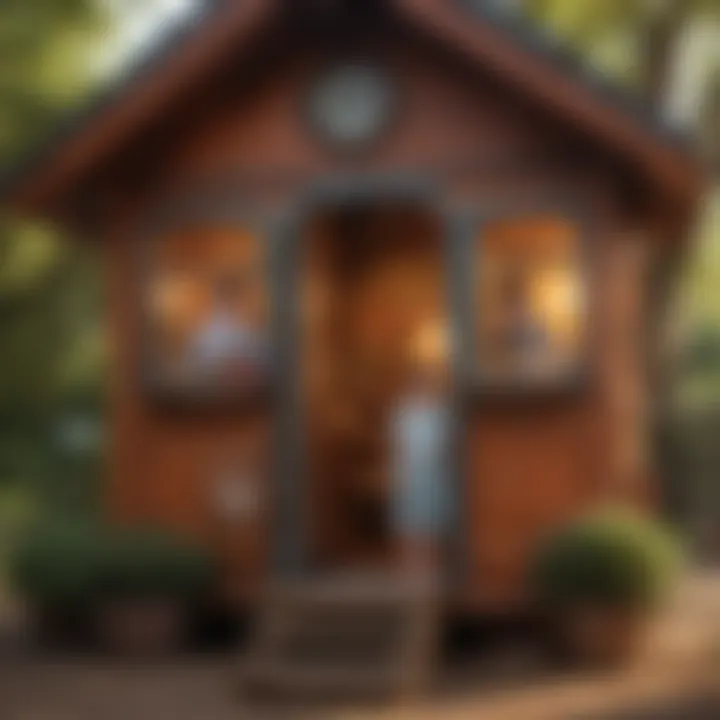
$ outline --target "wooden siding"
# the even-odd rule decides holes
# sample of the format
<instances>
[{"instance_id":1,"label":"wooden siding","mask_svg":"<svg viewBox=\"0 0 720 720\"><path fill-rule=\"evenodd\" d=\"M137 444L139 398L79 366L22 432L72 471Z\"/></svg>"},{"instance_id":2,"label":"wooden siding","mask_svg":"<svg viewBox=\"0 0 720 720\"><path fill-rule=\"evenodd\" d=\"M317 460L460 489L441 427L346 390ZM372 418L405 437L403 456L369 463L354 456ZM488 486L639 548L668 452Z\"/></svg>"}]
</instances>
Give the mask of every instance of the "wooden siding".
<instances>
[{"instance_id":1,"label":"wooden siding","mask_svg":"<svg viewBox=\"0 0 720 720\"><path fill-rule=\"evenodd\" d=\"M110 504L115 514L127 520L157 519L187 529L217 548L226 562L229 582L240 597L250 593L270 565L269 540L273 532L270 474L259 473L265 510L242 528L223 526L211 510L212 479L207 469L206 457L230 447L251 427L265 427L271 437L273 404L214 413L162 410L143 392L138 375L140 332L136 243L158 207L170 201L179 188L205 187L213 178L242 177L236 201L254 204L262 214L273 215L291 207L312 181L327 172L414 172L436 180L443 203L455 209L548 199L583 206L594 224L596 318L587 384L564 396L507 401L475 399L468 412L466 480L470 512L466 593L472 601L507 602L521 594L524 561L539 536L554 524L577 513L615 484L613 476L620 472L619 436L639 437L638 417L625 413L621 432L611 409L621 381L638 386L638 350L627 316L614 303L637 305L642 295L642 283L616 270L624 265L623 219L608 209L620 191L620 177L580 138L560 130L543 114L487 78L412 40L389 43L376 38L377 53L396 78L402 104L393 128L360 160L335 155L311 133L301 108L315 71L334 58L309 48L288 47L293 56L278 59L239 89L229 83L195 99L187 121L170 122L165 137L154 136L155 145L136 148L125 185L112 181L122 203L107 206L107 247L112 286L114 449Z\"/></svg>"}]
</instances>

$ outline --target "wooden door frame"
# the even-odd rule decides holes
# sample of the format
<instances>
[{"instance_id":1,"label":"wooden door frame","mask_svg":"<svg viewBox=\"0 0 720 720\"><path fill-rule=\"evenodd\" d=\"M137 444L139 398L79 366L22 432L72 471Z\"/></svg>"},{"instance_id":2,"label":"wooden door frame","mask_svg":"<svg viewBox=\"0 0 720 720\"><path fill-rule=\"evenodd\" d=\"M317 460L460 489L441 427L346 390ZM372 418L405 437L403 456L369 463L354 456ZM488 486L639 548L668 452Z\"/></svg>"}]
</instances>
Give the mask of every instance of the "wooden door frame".
<instances>
[{"instance_id":1,"label":"wooden door frame","mask_svg":"<svg viewBox=\"0 0 720 720\"><path fill-rule=\"evenodd\" d=\"M419 175L353 176L326 177L314 183L277 221L272 237L272 270L274 282L274 327L278 366L276 390L277 427L275 445L275 503L273 572L282 578L303 575L308 569L309 509L307 505L307 461L302 426L302 405L299 366L299 332L298 299L303 232L313 215L323 209L385 203L410 203L426 208L438 217L444 228L442 243L445 260L448 317L451 325L452 411L452 463L451 467L455 520L447 537L448 553L452 560L446 569L453 582L465 577L469 544L469 524L466 516L464 430L466 423L463 386L467 373L467 322L470 317L466 303L467 269L462 247L466 239L466 226L461 215L446 209L441 193L431 178Z\"/></svg>"}]
</instances>

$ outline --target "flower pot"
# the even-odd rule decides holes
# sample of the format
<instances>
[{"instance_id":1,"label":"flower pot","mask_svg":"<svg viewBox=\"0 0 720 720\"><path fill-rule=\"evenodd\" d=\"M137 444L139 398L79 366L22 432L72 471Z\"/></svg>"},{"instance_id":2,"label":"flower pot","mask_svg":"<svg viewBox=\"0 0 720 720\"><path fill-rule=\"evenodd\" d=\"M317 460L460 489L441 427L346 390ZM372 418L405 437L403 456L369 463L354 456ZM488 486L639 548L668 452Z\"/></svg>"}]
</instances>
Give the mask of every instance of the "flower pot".
<instances>
[{"instance_id":1,"label":"flower pot","mask_svg":"<svg viewBox=\"0 0 720 720\"><path fill-rule=\"evenodd\" d=\"M31 623L35 638L41 647L53 649L72 650L87 646L91 639L92 633L88 619L87 608L82 606L72 607L61 606L50 604L35 603L29 605L29 612L24 621Z\"/></svg>"},{"instance_id":2,"label":"flower pot","mask_svg":"<svg viewBox=\"0 0 720 720\"><path fill-rule=\"evenodd\" d=\"M558 622L561 646L570 661L584 666L609 668L625 666L637 658L644 645L650 618L648 613L634 608L620 607L589 606L570 609L563 613Z\"/></svg>"},{"instance_id":3,"label":"flower pot","mask_svg":"<svg viewBox=\"0 0 720 720\"><path fill-rule=\"evenodd\" d=\"M96 611L96 631L98 639L104 648L114 653L139 657L169 654L181 649L185 637L187 625L187 614L182 605L174 600L158 599L128 598L102 602Z\"/></svg>"}]
</instances>

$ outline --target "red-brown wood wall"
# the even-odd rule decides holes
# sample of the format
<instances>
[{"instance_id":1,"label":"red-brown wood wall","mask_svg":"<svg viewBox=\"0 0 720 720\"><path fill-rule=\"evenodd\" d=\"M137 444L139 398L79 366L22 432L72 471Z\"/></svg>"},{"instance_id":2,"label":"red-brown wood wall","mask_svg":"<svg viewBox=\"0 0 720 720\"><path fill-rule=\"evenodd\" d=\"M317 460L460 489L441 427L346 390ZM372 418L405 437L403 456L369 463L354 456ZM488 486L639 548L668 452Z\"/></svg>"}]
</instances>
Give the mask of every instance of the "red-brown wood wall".
<instances>
[{"instance_id":1,"label":"red-brown wood wall","mask_svg":"<svg viewBox=\"0 0 720 720\"><path fill-rule=\"evenodd\" d=\"M471 530L467 595L471 600L501 604L521 596L523 563L540 534L598 499L628 492L627 482L644 482L643 468L623 456L622 443L639 444L643 375L640 338L643 288L640 263L625 262L647 246L641 222L632 218L620 201L624 177L615 165L570 127L555 126L543 111L415 38L377 36L372 49L396 79L400 102L393 126L362 158L345 158L322 144L309 128L303 108L313 76L327 63L343 56L337 52L318 53L318 42L273 53L267 64L215 80L175 112L111 174L103 226L111 284L113 446L108 504L115 515L125 520L157 520L185 529L215 547L226 562L230 587L239 597L249 594L267 569L272 523L268 516L242 525L222 524L213 508L212 474L207 471L207 458L228 448L251 427L272 427L272 406L210 413L162 409L145 393L139 380L140 335L138 246L155 214L181 186L189 193L229 173L245 178L236 191L238 200L269 217L292 204L313 180L329 170L351 173L372 171L417 172L437 180L442 204L451 208L555 202L582 209L591 230L593 311L587 382L575 391L553 397L475 400L467 434L467 483ZM272 493L271 477L262 477L262 497L269 501ZM626 388L635 403L628 407Z\"/></svg>"}]
</instances>

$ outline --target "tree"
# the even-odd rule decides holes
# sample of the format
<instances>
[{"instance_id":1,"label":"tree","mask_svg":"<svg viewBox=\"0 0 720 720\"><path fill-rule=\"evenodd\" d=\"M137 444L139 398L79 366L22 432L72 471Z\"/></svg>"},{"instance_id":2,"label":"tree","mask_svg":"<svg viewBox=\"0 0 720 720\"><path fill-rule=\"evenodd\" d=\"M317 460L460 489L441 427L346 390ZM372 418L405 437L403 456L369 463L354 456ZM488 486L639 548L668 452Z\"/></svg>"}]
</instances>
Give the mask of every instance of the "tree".
<instances>
[{"instance_id":1,"label":"tree","mask_svg":"<svg viewBox=\"0 0 720 720\"><path fill-rule=\"evenodd\" d=\"M97 324L90 321L98 303L92 260L80 248L67 244L50 228L3 217L0 221L0 454L0 482L12 482L39 475L47 457L49 429L54 417L68 397L87 394L97 376L98 358ZM102 19L102 8L91 0L4 0L0 17L0 160L8 164L49 130L57 117L86 93L95 69L97 28Z\"/></svg>"},{"instance_id":2,"label":"tree","mask_svg":"<svg viewBox=\"0 0 720 720\"><path fill-rule=\"evenodd\" d=\"M77 426L62 420L72 411L101 405L103 382L102 284L100 271L87 247L65 241L54 228L0 217L0 436L0 483L22 484L29 479L41 484L41 494L69 483L58 482L64 458L59 455L55 436L77 435ZM155 26L195 8L202 0L2 0L0 14L0 164L9 164L28 147L43 140L61 115L82 102L97 84L107 82L107 75L122 71L123 62L139 42L149 40Z\"/></svg>"},{"instance_id":3,"label":"tree","mask_svg":"<svg viewBox=\"0 0 720 720\"><path fill-rule=\"evenodd\" d=\"M671 111L677 94L691 82L703 96L700 108L695 108L696 131L704 108L712 102L709 90L714 78L720 78L720 55L712 47L720 30L720 0L585 0L578 2L571 0L523 0L524 11L538 22L576 47L579 52L611 74L633 86L661 109ZM691 68L686 61L696 48L698 35L704 29L710 39L702 57Z\"/></svg>"}]
</instances>

